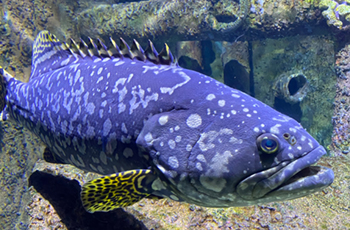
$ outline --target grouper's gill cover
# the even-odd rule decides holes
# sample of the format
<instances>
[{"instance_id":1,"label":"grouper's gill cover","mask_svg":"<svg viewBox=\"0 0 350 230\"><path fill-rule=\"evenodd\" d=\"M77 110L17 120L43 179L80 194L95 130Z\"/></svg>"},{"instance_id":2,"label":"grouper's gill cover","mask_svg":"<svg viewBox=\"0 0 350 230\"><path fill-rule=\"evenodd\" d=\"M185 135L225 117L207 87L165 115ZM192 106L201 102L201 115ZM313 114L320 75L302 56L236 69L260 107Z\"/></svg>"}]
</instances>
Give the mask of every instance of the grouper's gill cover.
<instances>
[{"instance_id":1,"label":"grouper's gill cover","mask_svg":"<svg viewBox=\"0 0 350 230\"><path fill-rule=\"evenodd\" d=\"M244 93L226 86L205 75L182 68L171 62L172 56L167 46L159 55L151 43L145 53L135 40L131 49L122 39L120 48L112 41L113 47L108 49L100 42L86 45L83 41L76 45L73 40L71 46L60 42L46 31L42 31L34 42L32 74L28 83L19 82L1 68L1 75L6 89L5 108L1 117L11 119L23 125L40 137L47 146L46 155L52 156L53 162L72 164L82 169L108 175L85 184L82 189L82 201L87 211L107 211L132 204L143 198L169 197L174 200L212 207L241 206L296 198L318 191L333 182L333 171L322 166L312 166L326 151L297 122Z\"/></svg>"}]
</instances>

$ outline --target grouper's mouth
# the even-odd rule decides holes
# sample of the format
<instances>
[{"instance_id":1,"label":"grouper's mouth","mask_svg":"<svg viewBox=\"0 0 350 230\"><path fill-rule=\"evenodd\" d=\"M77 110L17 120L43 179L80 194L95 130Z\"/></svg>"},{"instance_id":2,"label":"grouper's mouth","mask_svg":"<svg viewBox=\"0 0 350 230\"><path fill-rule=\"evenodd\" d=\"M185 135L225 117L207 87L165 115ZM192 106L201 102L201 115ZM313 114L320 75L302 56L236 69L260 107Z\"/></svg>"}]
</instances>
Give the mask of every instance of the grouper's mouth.
<instances>
[{"instance_id":1,"label":"grouper's mouth","mask_svg":"<svg viewBox=\"0 0 350 230\"><path fill-rule=\"evenodd\" d=\"M237 186L237 192L244 200L261 200L261 202L269 202L292 199L304 196L318 191L331 184L334 178L334 174L331 169L321 166L311 166L315 163L326 153L325 149L321 146L320 146L302 157L290 162L284 162L274 167L249 176L240 182Z\"/></svg>"}]
</instances>

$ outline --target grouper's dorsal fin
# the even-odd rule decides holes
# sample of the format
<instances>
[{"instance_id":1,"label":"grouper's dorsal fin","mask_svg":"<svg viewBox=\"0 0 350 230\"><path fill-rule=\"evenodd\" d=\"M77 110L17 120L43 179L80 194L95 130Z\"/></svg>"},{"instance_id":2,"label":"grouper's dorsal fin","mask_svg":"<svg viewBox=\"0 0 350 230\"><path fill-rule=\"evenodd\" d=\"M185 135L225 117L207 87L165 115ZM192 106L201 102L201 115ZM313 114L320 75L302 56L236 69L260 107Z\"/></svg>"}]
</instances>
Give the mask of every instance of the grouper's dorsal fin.
<instances>
[{"instance_id":1,"label":"grouper's dorsal fin","mask_svg":"<svg viewBox=\"0 0 350 230\"><path fill-rule=\"evenodd\" d=\"M42 74L59 68L67 64L66 60L72 56L72 52L69 47L66 43L62 43L52 34L47 31L41 31L37 36L34 42L33 49L32 61L31 78L33 78Z\"/></svg>"},{"instance_id":2,"label":"grouper's dorsal fin","mask_svg":"<svg viewBox=\"0 0 350 230\"><path fill-rule=\"evenodd\" d=\"M163 49L159 54L150 40L145 52L138 42L134 38L131 48L123 38L119 38L119 47L113 38L110 38L110 46L108 47L98 38L95 42L92 38L88 37L88 43L81 39L80 42L76 42L72 39L69 40L68 44L66 44L71 52L84 58L87 56L91 57L106 58L106 57L113 58L113 57L135 59L142 61L146 61L147 60L152 62L155 64L162 64L166 65L177 64L174 59L167 44L165 44Z\"/></svg>"},{"instance_id":3,"label":"grouper's dorsal fin","mask_svg":"<svg viewBox=\"0 0 350 230\"><path fill-rule=\"evenodd\" d=\"M149 47L144 51L138 42L134 39L131 47L126 43L124 39L120 38L120 45L118 46L114 40L110 37L111 44L109 48L98 38L96 42L92 39L88 37L88 43L81 39L78 43L72 39L68 39L67 43L59 41L56 36L46 31L41 31L37 36L34 43L33 50L32 67L31 78L33 78L47 72L69 65L69 64L78 62L80 58L84 58L88 57L93 58L110 58L114 57L136 59L142 61L148 60L156 64L162 64L166 65L177 64L174 59L167 44L165 44L163 49L159 54L150 40L149 42Z\"/></svg>"}]
</instances>

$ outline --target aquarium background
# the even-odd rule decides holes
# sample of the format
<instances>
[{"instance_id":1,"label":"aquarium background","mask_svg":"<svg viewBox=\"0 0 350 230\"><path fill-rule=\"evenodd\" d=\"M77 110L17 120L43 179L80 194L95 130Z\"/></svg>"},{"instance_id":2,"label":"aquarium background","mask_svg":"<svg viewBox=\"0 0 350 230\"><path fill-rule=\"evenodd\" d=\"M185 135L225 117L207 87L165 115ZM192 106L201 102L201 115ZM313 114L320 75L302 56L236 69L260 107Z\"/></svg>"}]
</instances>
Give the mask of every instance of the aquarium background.
<instances>
[{"instance_id":1,"label":"aquarium background","mask_svg":"<svg viewBox=\"0 0 350 230\"><path fill-rule=\"evenodd\" d=\"M219 209L207 208L170 201L165 199L157 201L145 199L132 206L107 213L86 213L79 200L80 184L95 178L97 174L87 173L68 165L49 164L41 160L44 147L37 138L23 128L7 122L0 122L0 145L0 229L346 229L350 228L350 164L348 154L350 150L350 79L349 41L350 1L326 0L242 0L204 1L173 0L130 1L106 0L102 1L35 0L13 1L0 1L0 65L19 80L29 81L33 40L39 31L48 30L61 40L97 38L108 44L109 37L117 38L122 37L129 43L136 38L144 49L149 38L159 51L167 43L181 66L201 72L257 98L267 104L299 121L330 153L321 160L321 164L332 168L335 174L335 182L321 192L292 201L250 207Z\"/></svg>"}]
</instances>

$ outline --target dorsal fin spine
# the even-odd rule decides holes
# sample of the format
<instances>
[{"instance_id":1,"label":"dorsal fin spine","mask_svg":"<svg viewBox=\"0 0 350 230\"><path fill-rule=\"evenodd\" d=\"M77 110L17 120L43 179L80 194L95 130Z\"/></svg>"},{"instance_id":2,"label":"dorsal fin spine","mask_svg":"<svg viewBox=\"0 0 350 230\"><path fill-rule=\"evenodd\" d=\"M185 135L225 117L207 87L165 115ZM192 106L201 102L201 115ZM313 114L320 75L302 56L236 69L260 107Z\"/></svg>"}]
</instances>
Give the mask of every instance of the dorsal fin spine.
<instances>
[{"instance_id":1,"label":"dorsal fin spine","mask_svg":"<svg viewBox=\"0 0 350 230\"><path fill-rule=\"evenodd\" d=\"M95 56L99 56L97 50L96 44L94 43L93 39L92 39L89 37L88 37L91 47L92 45L91 49L88 45L88 51L91 57Z\"/></svg>"},{"instance_id":2,"label":"dorsal fin spine","mask_svg":"<svg viewBox=\"0 0 350 230\"><path fill-rule=\"evenodd\" d=\"M153 44L149 39L148 41L148 46L145 51L146 58L152 62L155 63L159 63L158 53Z\"/></svg>"},{"instance_id":3,"label":"dorsal fin spine","mask_svg":"<svg viewBox=\"0 0 350 230\"><path fill-rule=\"evenodd\" d=\"M108 50L104 43L99 39L97 39L97 44L98 50L101 56L103 56L103 55L107 57L111 57L108 52L107 50Z\"/></svg>"},{"instance_id":4,"label":"dorsal fin spine","mask_svg":"<svg viewBox=\"0 0 350 230\"><path fill-rule=\"evenodd\" d=\"M118 46L114 40L110 37L111 46L107 47L100 39L96 39L96 44L92 38L88 37L89 41L89 45L81 38L79 45L72 39L70 39L70 46L68 43L62 42L60 47L64 50L69 50L73 56L77 57L78 55L84 58L87 56L94 57L117 57L122 58L127 57L131 59L135 58L141 61L150 61L155 64L160 64L169 65L173 64L177 65L171 52L169 47L165 42L162 52L158 53L152 42L148 39L148 47L144 51L140 45L134 38L131 48L128 45L123 38L120 38L120 45Z\"/></svg>"},{"instance_id":5,"label":"dorsal fin spine","mask_svg":"<svg viewBox=\"0 0 350 230\"><path fill-rule=\"evenodd\" d=\"M83 50L87 56L93 57L92 56L92 55L89 51L89 50L88 46L84 40L80 38L81 44L83 47L81 47L81 50Z\"/></svg>"},{"instance_id":6,"label":"dorsal fin spine","mask_svg":"<svg viewBox=\"0 0 350 230\"><path fill-rule=\"evenodd\" d=\"M84 59L86 56L86 55L83 51L79 45L77 45L77 43L72 39L70 39L71 42L75 48L75 49L79 55L83 57Z\"/></svg>"},{"instance_id":7,"label":"dorsal fin spine","mask_svg":"<svg viewBox=\"0 0 350 230\"><path fill-rule=\"evenodd\" d=\"M130 53L130 48L128 44L126 43L124 39L120 37L120 51L122 55L130 58L133 59L133 56L131 52Z\"/></svg>"},{"instance_id":8,"label":"dorsal fin spine","mask_svg":"<svg viewBox=\"0 0 350 230\"><path fill-rule=\"evenodd\" d=\"M136 58L142 61L145 61L147 59L145 53L144 55L144 51L137 41L134 38L133 40L133 44L131 48L131 52L134 58Z\"/></svg>"},{"instance_id":9,"label":"dorsal fin spine","mask_svg":"<svg viewBox=\"0 0 350 230\"><path fill-rule=\"evenodd\" d=\"M75 52L74 48L71 48L71 47L68 43L64 42L65 45L72 55L76 58L78 58L76 51Z\"/></svg>"},{"instance_id":10,"label":"dorsal fin spine","mask_svg":"<svg viewBox=\"0 0 350 230\"><path fill-rule=\"evenodd\" d=\"M168 64L168 65L174 62L174 59L167 44L165 42L164 47L161 52L160 52L158 56L160 60L161 64Z\"/></svg>"},{"instance_id":11,"label":"dorsal fin spine","mask_svg":"<svg viewBox=\"0 0 350 230\"><path fill-rule=\"evenodd\" d=\"M122 53L121 55L120 49L117 45L115 41L111 38L110 39L112 45L111 49L109 49L112 54L112 56L114 56L118 57L123 58Z\"/></svg>"}]
</instances>

